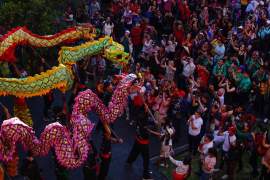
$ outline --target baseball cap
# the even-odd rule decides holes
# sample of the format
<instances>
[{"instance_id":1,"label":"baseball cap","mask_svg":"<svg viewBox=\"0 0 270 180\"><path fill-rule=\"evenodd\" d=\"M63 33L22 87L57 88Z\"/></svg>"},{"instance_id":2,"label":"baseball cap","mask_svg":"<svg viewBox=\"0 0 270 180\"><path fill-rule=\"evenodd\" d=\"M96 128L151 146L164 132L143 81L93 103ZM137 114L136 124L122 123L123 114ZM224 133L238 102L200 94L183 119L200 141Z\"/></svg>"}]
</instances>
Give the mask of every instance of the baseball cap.
<instances>
[{"instance_id":1,"label":"baseball cap","mask_svg":"<svg viewBox=\"0 0 270 180\"><path fill-rule=\"evenodd\" d=\"M185 96L185 92L184 91L180 91L176 93L179 95Z\"/></svg>"},{"instance_id":2,"label":"baseball cap","mask_svg":"<svg viewBox=\"0 0 270 180\"><path fill-rule=\"evenodd\" d=\"M130 32L131 31L127 30L124 32L130 34Z\"/></svg>"},{"instance_id":3,"label":"baseball cap","mask_svg":"<svg viewBox=\"0 0 270 180\"><path fill-rule=\"evenodd\" d=\"M259 55L258 51L255 51L251 54L254 55Z\"/></svg>"},{"instance_id":4,"label":"baseball cap","mask_svg":"<svg viewBox=\"0 0 270 180\"><path fill-rule=\"evenodd\" d=\"M239 68L244 71L245 71L245 68L242 64Z\"/></svg>"},{"instance_id":5,"label":"baseball cap","mask_svg":"<svg viewBox=\"0 0 270 180\"><path fill-rule=\"evenodd\" d=\"M243 26L242 25L238 27L238 29L242 29L243 31Z\"/></svg>"},{"instance_id":6,"label":"baseball cap","mask_svg":"<svg viewBox=\"0 0 270 180\"><path fill-rule=\"evenodd\" d=\"M232 126L233 127L229 127L229 130L233 132L236 132L237 131L236 127Z\"/></svg>"}]
</instances>

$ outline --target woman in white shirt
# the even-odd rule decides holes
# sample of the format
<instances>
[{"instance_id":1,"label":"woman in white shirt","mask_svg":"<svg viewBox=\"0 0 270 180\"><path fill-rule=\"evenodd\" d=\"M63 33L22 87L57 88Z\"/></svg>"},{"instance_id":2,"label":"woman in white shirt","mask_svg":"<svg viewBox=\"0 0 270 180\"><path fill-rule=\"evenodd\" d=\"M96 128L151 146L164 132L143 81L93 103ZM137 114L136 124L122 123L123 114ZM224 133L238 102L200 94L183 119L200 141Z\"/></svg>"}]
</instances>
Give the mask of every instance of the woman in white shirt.
<instances>
[{"instance_id":1,"label":"woman in white shirt","mask_svg":"<svg viewBox=\"0 0 270 180\"><path fill-rule=\"evenodd\" d=\"M106 36L110 36L111 34L112 32L113 34L113 30L114 24L110 22L110 17L107 17L107 18L103 26L103 32L105 35Z\"/></svg>"},{"instance_id":2,"label":"woman in white shirt","mask_svg":"<svg viewBox=\"0 0 270 180\"><path fill-rule=\"evenodd\" d=\"M203 111L199 108L195 113L194 115L190 116L190 118L187 122L186 125L190 126L189 127L189 133L188 137L189 145L189 150L188 154L190 154L192 153L192 158L195 158L200 141L201 140L200 135L201 127L203 123L203 121L201 117L203 115ZM193 151L193 153L191 152Z\"/></svg>"},{"instance_id":3,"label":"woman in white shirt","mask_svg":"<svg viewBox=\"0 0 270 180\"><path fill-rule=\"evenodd\" d=\"M150 35L145 33L145 35L142 41L143 45L143 47L142 52L149 53L149 49L151 44L152 44L151 36Z\"/></svg>"}]
</instances>

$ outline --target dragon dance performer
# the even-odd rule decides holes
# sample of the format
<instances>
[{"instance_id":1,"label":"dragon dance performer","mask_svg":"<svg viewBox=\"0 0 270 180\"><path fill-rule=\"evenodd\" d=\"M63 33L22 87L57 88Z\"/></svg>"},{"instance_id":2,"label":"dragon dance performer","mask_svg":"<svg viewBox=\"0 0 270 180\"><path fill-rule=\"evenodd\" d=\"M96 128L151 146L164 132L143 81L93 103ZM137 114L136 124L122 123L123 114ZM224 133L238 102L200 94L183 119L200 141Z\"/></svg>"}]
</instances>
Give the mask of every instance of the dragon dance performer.
<instances>
[{"instance_id":1,"label":"dragon dance performer","mask_svg":"<svg viewBox=\"0 0 270 180\"><path fill-rule=\"evenodd\" d=\"M99 173L99 167L97 163L97 160L98 152L96 148L92 139L89 140L90 144L88 152L88 156L86 161L83 166L83 168L84 180L95 180L96 178L96 174Z\"/></svg>"},{"instance_id":2,"label":"dragon dance performer","mask_svg":"<svg viewBox=\"0 0 270 180\"><path fill-rule=\"evenodd\" d=\"M23 176L25 180L44 180L43 175L42 177L41 172L44 171L40 168L39 167L37 163L34 159L32 154L30 150L28 150L27 153L27 157L22 161L22 165L20 169L20 175L22 175Z\"/></svg>"},{"instance_id":3,"label":"dragon dance performer","mask_svg":"<svg viewBox=\"0 0 270 180\"><path fill-rule=\"evenodd\" d=\"M149 149L148 143L149 139L149 134L146 126L149 125L154 124L158 124L158 122L148 122L148 107L146 104L144 107L144 112L138 115L137 120L136 130L137 134L135 142L131 151L126 162L127 165L131 165L134 161L135 162L139 154L141 154L143 159L143 164L144 168L143 175L143 180L151 180L153 179L149 174Z\"/></svg>"},{"instance_id":4,"label":"dragon dance performer","mask_svg":"<svg viewBox=\"0 0 270 180\"><path fill-rule=\"evenodd\" d=\"M51 148L52 154L52 160L54 165L55 173L57 180L69 180L69 176L68 173L67 168L62 166L59 162L57 158L57 156L55 152L55 149L53 148Z\"/></svg>"},{"instance_id":5,"label":"dragon dance performer","mask_svg":"<svg viewBox=\"0 0 270 180\"><path fill-rule=\"evenodd\" d=\"M97 178L99 180L105 180L106 177L108 173L111 160L112 146L112 142L124 143L122 139L118 139L120 140L111 137L111 131L107 125L106 123L103 123L102 129L103 133L101 137L101 144L100 153L101 161L100 170L99 174Z\"/></svg>"}]
</instances>

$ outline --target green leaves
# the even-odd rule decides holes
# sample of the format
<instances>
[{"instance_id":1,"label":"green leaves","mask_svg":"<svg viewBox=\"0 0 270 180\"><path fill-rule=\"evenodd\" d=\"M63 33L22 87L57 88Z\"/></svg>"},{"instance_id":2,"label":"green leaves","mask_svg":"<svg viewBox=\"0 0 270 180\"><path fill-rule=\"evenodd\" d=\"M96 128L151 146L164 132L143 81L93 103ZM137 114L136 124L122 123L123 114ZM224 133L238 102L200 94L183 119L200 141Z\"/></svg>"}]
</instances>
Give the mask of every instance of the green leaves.
<instances>
[{"instance_id":1,"label":"green leaves","mask_svg":"<svg viewBox=\"0 0 270 180\"><path fill-rule=\"evenodd\" d=\"M64 13L60 10L60 6L69 2L69 0L52 0L54 1L48 0L20 0L19 2L16 0L6 0L0 7L0 23L8 22L12 28L16 28L20 26L25 26L29 30L36 34L41 35L45 35L57 33L66 28L67 27L60 24L57 25L57 22L62 18Z\"/></svg>"}]
</instances>

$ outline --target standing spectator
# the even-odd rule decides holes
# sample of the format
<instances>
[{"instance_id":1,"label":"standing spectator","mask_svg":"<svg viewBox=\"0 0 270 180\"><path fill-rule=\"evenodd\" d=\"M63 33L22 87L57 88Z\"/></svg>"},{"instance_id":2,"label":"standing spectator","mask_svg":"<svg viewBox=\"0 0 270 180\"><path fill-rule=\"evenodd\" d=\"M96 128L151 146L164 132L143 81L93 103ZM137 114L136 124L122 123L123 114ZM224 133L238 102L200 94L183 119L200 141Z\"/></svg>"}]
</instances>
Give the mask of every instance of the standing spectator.
<instances>
[{"instance_id":1,"label":"standing spectator","mask_svg":"<svg viewBox=\"0 0 270 180\"><path fill-rule=\"evenodd\" d=\"M239 96L239 103L240 105L244 105L245 103L245 101L246 103L248 99L247 99L251 84L250 77L249 79L249 74L246 72L245 71L243 78L240 83L238 87L237 88L236 92Z\"/></svg>"},{"instance_id":2,"label":"standing spectator","mask_svg":"<svg viewBox=\"0 0 270 180\"><path fill-rule=\"evenodd\" d=\"M135 11L137 12L133 15L132 16L132 27L135 27L137 22L138 24L139 22L139 25L143 17L141 14L141 9L139 8Z\"/></svg>"},{"instance_id":3,"label":"standing spectator","mask_svg":"<svg viewBox=\"0 0 270 180\"><path fill-rule=\"evenodd\" d=\"M192 158L189 156L185 156L183 160L184 161L177 161L172 158L169 153L167 155L172 162L173 163L176 165L177 165L177 167L174 172L173 175L173 179L176 180L180 180L187 179L189 175L190 177L191 171L191 164Z\"/></svg>"},{"instance_id":4,"label":"standing spectator","mask_svg":"<svg viewBox=\"0 0 270 180\"><path fill-rule=\"evenodd\" d=\"M199 158L198 163L199 161L199 172L195 172L196 175L201 176L202 176L203 172L203 164L202 160L203 160L209 155L208 153L210 148L213 148L213 142L214 136L210 133L206 133L203 137L201 141L200 146L198 148Z\"/></svg>"},{"instance_id":5,"label":"standing spectator","mask_svg":"<svg viewBox=\"0 0 270 180\"><path fill-rule=\"evenodd\" d=\"M130 37L129 39L130 31L128 30L126 30L124 36L120 39L120 43L124 46L124 51L127 53L131 53L130 50L130 46L132 45L132 41Z\"/></svg>"},{"instance_id":6,"label":"standing spectator","mask_svg":"<svg viewBox=\"0 0 270 180\"><path fill-rule=\"evenodd\" d=\"M88 15L89 7L85 1L84 6L84 10L83 8L84 12L83 17L83 21L85 24L88 20Z\"/></svg>"},{"instance_id":7,"label":"standing spectator","mask_svg":"<svg viewBox=\"0 0 270 180\"><path fill-rule=\"evenodd\" d=\"M184 57L186 58L181 58L181 63L182 63L184 67L183 66L183 70L179 77L180 82L180 86L181 88L185 88L186 84L186 78L190 78L190 76L192 76L194 72L196 66L194 64L193 59L189 57Z\"/></svg>"},{"instance_id":8,"label":"standing spectator","mask_svg":"<svg viewBox=\"0 0 270 180\"><path fill-rule=\"evenodd\" d=\"M103 23L103 32L105 36L111 36L112 32L113 34L114 25L111 21L110 17L107 17L106 21Z\"/></svg>"},{"instance_id":9,"label":"standing spectator","mask_svg":"<svg viewBox=\"0 0 270 180\"><path fill-rule=\"evenodd\" d=\"M134 26L131 30L131 37L132 39L134 52L133 55L134 58L137 58L141 48L140 43L140 39L142 31L143 30L139 27L140 25L139 21L138 23L137 21L135 24L135 28Z\"/></svg>"},{"instance_id":10,"label":"standing spectator","mask_svg":"<svg viewBox=\"0 0 270 180\"><path fill-rule=\"evenodd\" d=\"M214 77L213 82L215 92L216 91L218 90L218 85L222 78L226 76L226 66L224 64L224 60L222 59L220 59L218 64L214 67L213 72Z\"/></svg>"},{"instance_id":11,"label":"standing spectator","mask_svg":"<svg viewBox=\"0 0 270 180\"><path fill-rule=\"evenodd\" d=\"M129 30L131 30L132 26L132 13L130 9L130 7L131 6L127 5L124 12L123 13L123 18L125 23L125 27Z\"/></svg>"},{"instance_id":12,"label":"standing spectator","mask_svg":"<svg viewBox=\"0 0 270 180\"><path fill-rule=\"evenodd\" d=\"M185 96L186 95L184 91L181 91L177 93L177 96L174 102L172 102L173 107L174 105L172 112L173 116L172 114L173 121L172 122L175 129L175 135L173 141L173 143L178 143L181 133L180 134L181 126L181 122L185 115L187 111L188 107L188 103Z\"/></svg>"},{"instance_id":13,"label":"standing spectator","mask_svg":"<svg viewBox=\"0 0 270 180\"><path fill-rule=\"evenodd\" d=\"M113 1L111 1L109 5L107 10L108 14L108 16L112 19L110 20L114 20L115 19L115 15L116 17L118 13L118 8L115 2ZM115 30L114 32L116 32Z\"/></svg>"},{"instance_id":14,"label":"standing spectator","mask_svg":"<svg viewBox=\"0 0 270 180\"><path fill-rule=\"evenodd\" d=\"M137 13L136 12L139 7L140 10L141 7L138 2L138 0L135 0L133 4L132 2L131 9L131 10L133 13Z\"/></svg>"},{"instance_id":15,"label":"standing spectator","mask_svg":"<svg viewBox=\"0 0 270 180\"><path fill-rule=\"evenodd\" d=\"M229 148L227 156L224 157L224 161L227 162L227 173L221 178L224 179L229 178L229 180L233 180L233 173L234 169L237 165L238 156L242 153L242 148L241 141L237 139L238 140L233 141L233 143L231 143L231 147Z\"/></svg>"},{"instance_id":16,"label":"standing spectator","mask_svg":"<svg viewBox=\"0 0 270 180\"><path fill-rule=\"evenodd\" d=\"M220 171L222 170L224 165L224 161L223 158L225 158L230 148L232 143L236 140L235 134L237 130L236 127L232 126L233 127L229 127L229 130L224 132L225 133L221 133L221 129L220 131L219 129L218 136L224 136L225 134L225 139L222 147L221 156L221 162L219 168L220 169L214 169L215 172Z\"/></svg>"},{"instance_id":17,"label":"standing spectator","mask_svg":"<svg viewBox=\"0 0 270 180\"><path fill-rule=\"evenodd\" d=\"M223 42L221 39L218 43L218 44L215 48L215 55L216 53L215 59L217 59L218 60L223 58L224 57L225 49L224 44L223 46Z\"/></svg>"},{"instance_id":18,"label":"standing spectator","mask_svg":"<svg viewBox=\"0 0 270 180\"><path fill-rule=\"evenodd\" d=\"M177 21L178 24L176 29L176 21L174 21L173 27L174 37L176 37L177 43L177 51L180 47L181 45L182 47L182 41L184 33L184 29L183 25L181 21Z\"/></svg>"},{"instance_id":19,"label":"standing spectator","mask_svg":"<svg viewBox=\"0 0 270 180\"><path fill-rule=\"evenodd\" d=\"M152 109L155 111L154 116L156 120L157 122L158 120L157 132L160 133L161 131L161 124L162 120L167 114L168 109L171 102L170 95L168 90L163 91L165 92L159 93L161 94L157 96L155 100L155 104Z\"/></svg>"},{"instance_id":20,"label":"standing spectator","mask_svg":"<svg viewBox=\"0 0 270 180\"><path fill-rule=\"evenodd\" d=\"M201 159L201 163L203 164L203 168L202 166L203 171L202 176L200 180L207 180L211 178L209 177L211 177L213 173L214 167L216 164L217 153L216 149L213 148L209 148L208 151L208 156L205 157L205 159Z\"/></svg>"},{"instance_id":21,"label":"standing spectator","mask_svg":"<svg viewBox=\"0 0 270 180\"><path fill-rule=\"evenodd\" d=\"M73 13L71 9L71 6L68 6L67 8L67 12L66 10L64 16L64 21L69 24L71 25L73 22Z\"/></svg>"},{"instance_id":22,"label":"standing spectator","mask_svg":"<svg viewBox=\"0 0 270 180\"><path fill-rule=\"evenodd\" d=\"M102 58L101 54L98 54L94 59L93 57L92 61L91 65L93 69L92 70L93 73L95 73L95 84L97 84L99 79L103 77L104 76L104 72L106 69L106 60L105 62L104 58Z\"/></svg>"},{"instance_id":23,"label":"standing spectator","mask_svg":"<svg viewBox=\"0 0 270 180\"><path fill-rule=\"evenodd\" d=\"M119 0L119 9L120 7L119 12L121 14L123 14L126 9L127 11L127 7L129 11L130 8L131 2L130 0Z\"/></svg>"},{"instance_id":24,"label":"standing spectator","mask_svg":"<svg viewBox=\"0 0 270 180\"><path fill-rule=\"evenodd\" d=\"M92 13L91 24L95 24L95 28L99 29L103 28L102 27L103 16L102 18L98 12L97 10L93 15Z\"/></svg>"},{"instance_id":25,"label":"standing spectator","mask_svg":"<svg viewBox=\"0 0 270 180\"><path fill-rule=\"evenodd\" d=\"M90 15L93 16L95 12L99 11L100 10L100 6L98 2L96 1L98 0L93 0L93 1L90 6Z\"/></svg>"},{"instance_id":26,"label":"standing spectator","mask_svg":"<svg viewBox=\"0 0 270 180\"><path fill-rule=\"evenodd\" d=\"M144 52L148 54L150 49L150 47L152 43L151 36L145 32L144 35L142 42L143 46L142 52Z\"/></svg>"},{"instance_id":27,"label":"standing spectator","mask_svg":"<svg viewBox=\"0 0 270 180\"><path fill-rule=\"evenodd\" d=\"M200 135L201 127L203 123L203 121L201 117L203 115L203 111L200 109L199 109L194 113L196 114L189 117L191 118L187 121L186 125L190 126L189 127L189 133L188 137L189 147L189 152L186 154L190 154L192 153L192 158L193 160L196 156L197 151L200 141ZM193 153L191 152L193 151Z\"/></svg>"}]
</instances>

